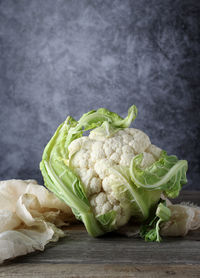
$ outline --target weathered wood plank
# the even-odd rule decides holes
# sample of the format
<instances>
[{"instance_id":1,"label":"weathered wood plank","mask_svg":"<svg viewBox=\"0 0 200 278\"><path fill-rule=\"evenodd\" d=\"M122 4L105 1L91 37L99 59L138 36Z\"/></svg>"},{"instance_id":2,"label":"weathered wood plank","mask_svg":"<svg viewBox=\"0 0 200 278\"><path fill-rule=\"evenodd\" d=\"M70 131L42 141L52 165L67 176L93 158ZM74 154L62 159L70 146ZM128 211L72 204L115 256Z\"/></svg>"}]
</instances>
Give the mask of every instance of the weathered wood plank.
<instances>
[{"instance_id":1,"label":"weathered wood plank","mask_svg":"<svg viewBox=\"0 0 200 278\"><path fill-rule=\"evenodd\" d=\"M45 277L52 278L92 278L92 277L97 278L107 277L112 278L117 278L121 277L126 278L158 278L162 277L164 278L168 278L172 276L175 278L196 277L196 278L200 276L200 265L162 265L164 266L156 265L124 265L108 264L104 265L94 264L59 264L59 266L52 264L24 264L26 265L12 264L14 265L5 266L0 268L0 277L6 277L15 278L19 277L36 278L34 277L41 278Z\"/></svg>"}]
</instances>

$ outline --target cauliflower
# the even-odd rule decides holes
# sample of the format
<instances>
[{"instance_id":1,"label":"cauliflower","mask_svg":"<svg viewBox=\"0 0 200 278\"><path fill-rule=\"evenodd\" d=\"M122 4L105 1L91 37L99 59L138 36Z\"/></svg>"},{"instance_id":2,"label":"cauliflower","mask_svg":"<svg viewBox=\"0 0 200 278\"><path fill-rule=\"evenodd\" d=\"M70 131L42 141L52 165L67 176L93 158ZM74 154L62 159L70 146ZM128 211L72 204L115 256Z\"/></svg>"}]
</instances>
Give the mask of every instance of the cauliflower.
<instances>
[{"instance_id":1,"label":"cauliflower","mask_svg":"<svg viewBox=\"0 0 200 278\"><path fill-rule=\"evenodd\" d=\"M168 156L166 152L152 144L148 136L140 130L129 127L137 114L137 109L134 105L129 108L127 117L122 118L117 114L104 108L90 111L82 116L78 121L68 116L65 122L61 124L45 148L40 166L46 187L53 192L70 206L77 219L81 220L84 224L89 234L93 236L99 236L107 232L113 231L126 224L130 219L142 224L154 215L158 206L160 221L167 221L169 217L162 217L166 210L163 205L159 205L161 195L165 195L172 198L178 196L181 187L186 181L187 162L184 160L178 160L176 156ZM157 224L156 229L156 238L159 239L158 234L159 228ZM85 135L84 131L90 131L89 135ZM148 238L152 238L150 233L150 237L148 233Z\"/></svg>"},{"instance_id":2,"label":"cauliflower","mask_svg":"<svg viewBox=\"0 0 200 278\"><path fill-rule=\"evenodd\" d=\"M112 187L113 182L116 184L123 184L123 180L118 177L117 174L113 174L110 169L116 166L121 166L130 167L131 160L139 153L143 153L144 156L141 165L142 168L146 168L155 162L159 157L162 150L154 145L152 145L148 136L140 130L133 128L126 128L116 132L110 137L104 135L100 138L93 130L88 136L84 136L73 141L71 143L68 148L69 154L69 164L76 174L81 180L93 210L96 216L101 215L113 210L117 212L116 226L119 227L127 223L127 222L131 216L130 210L121 206L119 197Z\"/></svg>"}]
</instances>

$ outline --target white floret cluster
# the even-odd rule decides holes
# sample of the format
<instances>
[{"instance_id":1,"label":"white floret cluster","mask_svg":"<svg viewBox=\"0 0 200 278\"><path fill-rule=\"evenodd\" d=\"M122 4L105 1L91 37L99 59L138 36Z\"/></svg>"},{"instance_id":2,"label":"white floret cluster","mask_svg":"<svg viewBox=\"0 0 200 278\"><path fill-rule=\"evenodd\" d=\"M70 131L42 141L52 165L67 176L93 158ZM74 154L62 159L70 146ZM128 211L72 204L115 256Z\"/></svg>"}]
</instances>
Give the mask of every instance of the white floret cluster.
<instances>
[{"instance_id":1,"label":"white floret cluster","mask_svg":"<svg viewBox=\"0 0 200 278\"><path fill-rule=\"evenodd\" d=\"M69 163L81 180L85 188L87 196L94 211L95 215L100 215L114 209L117 213L117 227L121 226L125 224L130 216L128 212L124 210L112 189L113 180L117 185L121 182L119 177L109 171L110 168L116 165L125 166L129 167L131 161L134 156L142 152L144 156L141 166L144 168L155 162L159 157L161 153L161 149L152 144L151 143L149 137L143 132L137 129L131 128L126 128L119 131L109 138L96 136L95 132L91 132L89 136L84 136L73 141L68 148L69 152Z\"/></svg>"}]
</instances>

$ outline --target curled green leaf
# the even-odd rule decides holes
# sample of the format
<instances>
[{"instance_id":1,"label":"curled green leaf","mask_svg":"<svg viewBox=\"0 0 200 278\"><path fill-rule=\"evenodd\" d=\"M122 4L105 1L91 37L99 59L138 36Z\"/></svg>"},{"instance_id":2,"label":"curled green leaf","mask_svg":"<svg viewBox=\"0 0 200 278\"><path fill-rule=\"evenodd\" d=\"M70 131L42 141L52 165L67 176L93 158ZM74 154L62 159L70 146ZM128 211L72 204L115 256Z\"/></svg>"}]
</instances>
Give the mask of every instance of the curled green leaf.
<instances>
[{"instance_id":1,"label":"curled green leaf","mask_svg":"<svg viewBox=\"0 0 200 278\"><path fill-rule=\"evenodd\" d=\"M155 190L159 189L165 192L166 196L173 198L177 197L181 189L182 185L187 182L186 176L186 172L188 167L187 160L178 160L176 156L168 156L166 152L163 151L159 160L154 163L150 166L144 169L140 167L143 157L142 153L134 157L131 162L130 167L130 175L132 180L136 186L150 190Z\"/></svg>"}]
</instances>

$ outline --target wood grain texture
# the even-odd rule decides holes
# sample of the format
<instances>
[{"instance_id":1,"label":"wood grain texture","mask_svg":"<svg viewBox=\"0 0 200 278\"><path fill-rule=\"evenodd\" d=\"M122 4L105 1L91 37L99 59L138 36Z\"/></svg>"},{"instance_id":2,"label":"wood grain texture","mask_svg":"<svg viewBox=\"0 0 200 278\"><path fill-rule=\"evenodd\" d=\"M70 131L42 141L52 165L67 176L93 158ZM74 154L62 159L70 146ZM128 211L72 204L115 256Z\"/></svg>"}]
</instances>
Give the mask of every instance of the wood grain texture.
<instances>
[{"instance_id":1,"label":"wood grain texture","mask_svg":"<svg viewBox=\"0 0 200 278\"><path fill-rule=\"evenodd\" d=\"M0 268L0 277L5 277L16 278L20 277L35 278L42 278L46 277L51 278L92 278L90 277L99 278L107 277L112 278L121 278L119 277L128 278L133 277L142 278L151 278L170 277L177 278L194 277L199 278L199 265L146 265L125 265L107 264L103 265L97 264L59 264L59 266L52 264L25 264L20 266L16 264L15 264Z\"/></svg>"},{"instance_id":2,"label":"wood grain texture","mask_svg":"<svg viewBox=\"0 0 200 278\"><path fill-rule=\"evenodd\" d=\"M165 238L161 244L157 243L147 243L138 238L130 238L114 233L103 236L104 237L94 239L89 236L82 225L76 225L67 230L67 236L56 243L49 244L44 252L36 252L32 254L17 258L14 260L6 263L0 267L0 277L95 277L186 277L190 276L195 277L200 277L200 230L190 232L185 238L178 237L176 238ZM181 194L178 200L185 201L190 201L200 205L200 192L190 192L186 191Z\"/></svg>"}]
</instances>

